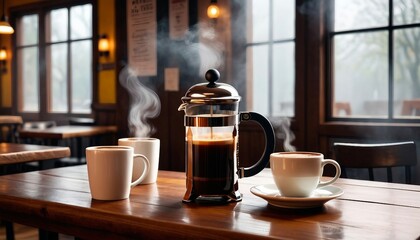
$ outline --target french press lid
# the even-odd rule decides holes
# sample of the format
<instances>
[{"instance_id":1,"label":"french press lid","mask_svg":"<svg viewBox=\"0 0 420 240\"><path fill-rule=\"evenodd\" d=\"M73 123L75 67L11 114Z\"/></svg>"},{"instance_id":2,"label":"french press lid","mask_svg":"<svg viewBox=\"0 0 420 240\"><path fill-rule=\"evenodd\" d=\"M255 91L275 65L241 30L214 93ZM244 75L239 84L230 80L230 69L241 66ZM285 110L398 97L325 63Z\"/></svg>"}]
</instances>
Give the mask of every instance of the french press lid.
<instances>
[{"instance_id":1,"label":"french press lid","mask_svg":"<svg viewBox=\"0 0 420 240\"><path fill-rule=\"evenodd\" d=\"M197 84L191 87L181 99L184 104L208 104L212 105L223 104L231 104L239 102L241 97L239 95L236 89L232 86L228 84L224 83L216 83L220 78L220 74L218 70L214 69L210 69L205 73L205 78L209 83L203 83Z\"/></svg>"},{"instance_id":2,"label":"french press lid","mask_svg":"<svg viewBox=\"0 0 420 240\"><path fill-rule=\"evenodd\" d=\"M178 110L180 111L185 110L184 123L185 126L213 127L222 126L232 126L236 124L238 120L237 118L239 101L240 101L240 96L235 88L228 84L215 82L220 78L220 73L215 69L211 69L206 72L205 77L207 79L208 83L197 84L191 87L181 99L183 103L179 106Z\"/></svg>"}]
</instances>

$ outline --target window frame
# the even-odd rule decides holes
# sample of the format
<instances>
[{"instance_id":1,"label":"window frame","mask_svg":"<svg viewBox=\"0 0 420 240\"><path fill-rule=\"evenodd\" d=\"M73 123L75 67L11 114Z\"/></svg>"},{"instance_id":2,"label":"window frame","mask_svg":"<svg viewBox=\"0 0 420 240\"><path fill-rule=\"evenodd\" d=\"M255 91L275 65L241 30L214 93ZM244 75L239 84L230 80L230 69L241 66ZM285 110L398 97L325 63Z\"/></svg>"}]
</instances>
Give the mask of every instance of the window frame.
<instances>
[{"instance_id":1,"label":"window frame","mask_svg":"<svg viewBox=\"0 0 420 240\"><path fill-rule=\"evenodd\" d=\"M326 121L335 122L353 122L358 123L362 122L393 123L420 123L420 117L416 118L402 118L394 115L394 64L394 30L420 28L420 23L394 25L394 21L393 6L394 0L389 0L389 7L388 14L389 14L387 26L379 27L372 27L338 31L334 31L334 5L335 1L330 1L326 6L325 22L326 32L326 62L327 60L326 69L327 76L326 107ZM341 117L333 116L334 92L334 37L339 35L365 33L376 32L380 31L386 31L388 35L387 39L388 43L387 49L388 53L387 59L388 63L388 102L387 100L388 108L388 115L386 118L372 117L367 118L353 117Z\"/></svg>"},{"instance_id":2,"label":"window frame","mask_svg":"<svg viewBox=\"0 0 420 240\"><path fill-rule=\"evenodd\" d=\"M293 38L274 39L274 13L273 4L274 0L269 0L268 40L266 41L254 41L250 42L245 38L244 50L245 56L249 49L252 51L252 47L261 46L268 46L268 64L267 68L268 82L268 87L269 91L267 95L268 103L268 112L266 117L271 118L294 118L296 115L296 98L297 70L297 42L296 38L297 32L297 21L298 16L295 14L295 19L294 28L295 30ZM275 45L287 44L288 43L294 43L294 87L295 85L294 93L293 116L273 116L273 94L274 76L273 78L274 60L273 53ZM247 109L249 109L248 103L249 104L253 102L252 90L247 89L253 86L249 86L255 82L253 78L251 83L245 75L246 79L245 81L247 90L245 90L247 96L245 105L247 105ZM250 1L244 1L244 4L247 12L245 15L246 22L249 22L248 16L249 6L248 6ZM249 60L250 59L246 59L245 66ZM295 4L295 11L296 13L296 2ZM248 95L249 92L251 96Z\"/></svg>"},{"instance_id":3,"label":"window frame","mask_svg":"<svg viewBox=\"0 0 420 240\"><path fill-rule=\"evenodd\" d=\"M13 7L10 10L10 20L13 26L16 26L17 19L25 15L38 14L39 34L38 38L39 66L39 112L21 112L18 104L20 104L19 97L20 93L17 76L18 72L16 56L12 59L12 113L21 115L26 120L30 120L34 121L41 120L52 120L65 123L72 117L92 117L94 113L92 108L91 113L71 113L69 108L67 113L48 112L48 96L46 62L46 47L56 43L46 42L45 37L45 20L48 12L52 10L63 8L69 9L73 6L91 4L92 6L92 38L92 66L92 106L97 102L97 94L98 78L96 69L98 69L98 51L97 47L98 35L97 0L60 0L56 1L36 3ZM15 33L12 37L12 55L17 56L17 38ZM85 39L70 40L70 36L65 42L69 44ZM71 79L67 78L68 86L71 87ZM68 101L71 101L70 90L69 92Z\"/></svg>"},{"instance_id":4,"label":"window frame","mask_svg":"<svg viewBox=\"0 0 420 240\"><path fill-rule=\"evenodd\" d=\"M295 115L292 119L291 128L296 137L292 144L299 150L321 152L327 157L333 157L331 145L331 140L335 138L344 138L356 140L366 139L380 141L388 141L397 140L402 141L419 139L420 133L420 124L416 123L377 122L367 119L361 119L357 121L350 119L346 121L328 118L331 113L331 102L329 98L330 86L329 66L328 31L331 27L329 22L331 15L328 15L332 0L296 0L296 30L295 34L296 40L296 60ZM234 61L241 61L242 66L246 59L244 52L246 42L244 34L246 28L240 23L231 28L232 35L238 40L232 49ZM235 85L243 99L246 99L246 93L238 82L246 82L246 71L237 64L232 64L232 74ZM233 0L232 5L232 17L235 23L244 22L246 18L241 10L241 0ZM245 124L240 129L248 134L259 131L259 127ZM281 150L281 141L277 141L277 150ZM242 104L240 104L241 110L244 110Z\"/></svg>"},{"instance_id":5,"label":"window frame","mask_svg":"<svg viewBox=\"0 0 420 240\"><path fill-rule=\"evenodd\" d=\"M318 97L313 95L307 96L304 94L309 93L308 89L314 89L313 85L318 83L318 81L310 81L310 87L306 82L308 66L314 66L314 64L307 65L308 60L310 63L316 56L307 57L308 38L312 38L312 35L307 35L305 31L308 25L307 14L300 9L307 5L305 0L295 0L295 34L294 38L295 46L295 61L294 116L292 117L277 116L268 118L271 122L276 132L282 131L280 124L285 118L290 120L290 129L293 133L295 137L291 144L298 149L305 149L308 144L307 137L308 132L305 130L308 128L315 129L312 124L318 124L318 121L307 121L308 112L315 116L319 115L317 106L315 109L313 104ZM238 0L231 1L231 19L232 23L230 31L235 44L232 44L232 58L235 64L232 64L232 85L238 90L239 94L242 98L240 106L240 111L246 111L245 105L249 97L244 86L247 81L246 61L248 60L246 54L247 37L246 35L247 31L246 24L239 24L246 22L247 18L246 13L248 7L248 1ZM241 131L254 134L259 132L260 128L252 124L242 124ZM276 144L276 150L280 151L283 150L283 138L279 134ZM311 76L316 76L320 73L318 67L315 71L312 67L309 71ZM319 46L319 42L315 42L314 46Z\"/></svg>"}]
</instances>

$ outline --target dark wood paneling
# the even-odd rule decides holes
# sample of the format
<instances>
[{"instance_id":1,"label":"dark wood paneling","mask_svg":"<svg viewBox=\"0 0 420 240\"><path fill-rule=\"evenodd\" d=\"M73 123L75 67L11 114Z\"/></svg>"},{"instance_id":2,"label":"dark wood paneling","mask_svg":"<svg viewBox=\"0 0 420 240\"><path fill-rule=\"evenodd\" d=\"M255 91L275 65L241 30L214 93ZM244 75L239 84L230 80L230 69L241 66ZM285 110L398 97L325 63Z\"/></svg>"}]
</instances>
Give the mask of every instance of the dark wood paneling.
<instances>
[{"instance_id":1,"label":"dark wood paneling","mask_svg":"<svg viewBox=\"0 0 420 240\"><path fill-rule=\"evenodd\" d=\"M305 65L306 75L305 103L306 107L306 116L304 120L306 123L305 150L314 151L319 151L320 147L318 132L320 123L324 121L324 91L325 73L324 69L325 65L325 44L324 40L325 36L323 14L324 1L311 1L307 14L305 14L306 19L305 32L309 33L305 39L307 48Z\"/></svg>"},{"instance_id":2,"label":"dark wood paneling","mask_svg":"<svg viewBox=\"0 0 420 240\"><path fill-rule=\"evenodd\" d=\"M94 104L92 107L94 114L94 123L97 125L116 125L116 105L112 104Z\"/></svg>"},{"instance_id":3,"label":"dark wood paneling","mask_svg":"<svg viewBox=\"0 0 420 240\"><path fill-rule=\"evenodd\" d=\"M297 6L296 11L296 26L295 51L295 71L296 76L295 89L295 115L294 120L292 124L293 128L293 133L295 134L296 138L293 144L297 149L302 150L306 149L306 116L306 97L307 93L306 84L307 71L305 70L306 66L306 56L305 56L307 48L306 42L306 38L309 37L306 31L307 20L301 10L302 5L305 3L305 0L297 0L296 2Z\"/></svg>"},{"instance_id":4,"label":"dark wood paneling","mask_svg":"<svg viewBox=\"0 0 420 240\"><path fill-rule=\"evenodd\" d=\"M160 164L160 169L169 169L179 171L183 171L185 167L184 158L184 145L185 133L183 121L184 112L178 112L178 108L181 103L181 98L192 85L204 80L204 77L198 76L198 72L200 63L198 53L198 49L188 48L198 42L198 32L196 24L198 20L197 4L197 0L189 0L189 21L190 29L188 39L176 40L169 39L168 16L168 1L156 1L157 5L158 40L157 44L158 64L157 76L146 78L138 78L157 93L161 102L161 113L156 119L152 119L151 123L157 131L152 136L161 139ZM119 134L122 136L130 135L127 120L129 109L130 100L126 90L119 84L117 84L117 96L116 123L119 129ZM117 78L118 80L118 72L127 64L127 36L126 27L117 27L116 31L117 39L117 53L116 53L118 65ZM169 92L164 90L164 72L167 67L179 69L180 86L179 91ZM115 1L116 5L116 26L126 26L126 1Z\"/></svg>"}]
</instances>

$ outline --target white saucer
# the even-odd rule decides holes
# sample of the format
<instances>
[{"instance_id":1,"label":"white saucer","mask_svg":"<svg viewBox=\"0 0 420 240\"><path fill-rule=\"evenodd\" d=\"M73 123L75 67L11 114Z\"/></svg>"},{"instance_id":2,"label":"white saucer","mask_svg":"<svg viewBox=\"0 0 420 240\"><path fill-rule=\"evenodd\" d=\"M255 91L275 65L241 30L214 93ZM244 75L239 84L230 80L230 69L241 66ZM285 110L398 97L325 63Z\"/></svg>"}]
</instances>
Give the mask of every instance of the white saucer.
<instances>
[{"instance_id":1,"label":"white saucer","mask_svg":"<svg viewBox=\"0 0 420 240\"><path fill-rule=\"evenodd\" d=\"M281 196L275 184L269 184L265 185L254 186L250 189L251 193L264 199L271 205L278 207L287 208L310 208L319 207L328 201L335 198L341 196L344 192L341 188L331 185L317 189L314 192L311 196L307 197L289 197Z\"/></svg>"}]
</instances>

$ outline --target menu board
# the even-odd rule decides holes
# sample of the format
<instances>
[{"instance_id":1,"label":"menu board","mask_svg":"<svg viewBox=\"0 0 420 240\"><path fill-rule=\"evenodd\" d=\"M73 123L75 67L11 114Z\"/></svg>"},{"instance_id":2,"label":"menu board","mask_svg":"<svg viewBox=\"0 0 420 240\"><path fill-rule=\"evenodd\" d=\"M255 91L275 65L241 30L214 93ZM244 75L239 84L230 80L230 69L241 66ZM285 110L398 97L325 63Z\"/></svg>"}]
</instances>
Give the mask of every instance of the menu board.
<instances>
[{"instance_id":1,"label":"menu board","mask_svg":"<svg viewBox=\"0 0 420 240\"><path fill-rule=\"evenodd\" d=\"M127 30L128 64L132 71L134 71L137 76L157 76L157 33L156 10L156 0L127 0Z\"/></svg>"},{"instance_id":2,"label":"menu board","mask_svg":"<svg viewBox=\"0 0 420 240\"><path fill-rule=\"evenodd\" d=\"M170 0L169 3L169 34L171 39L183 39L188 30L188 1L186 0Z\"/></svg>"}]
</instances>

